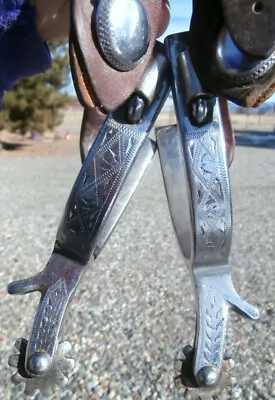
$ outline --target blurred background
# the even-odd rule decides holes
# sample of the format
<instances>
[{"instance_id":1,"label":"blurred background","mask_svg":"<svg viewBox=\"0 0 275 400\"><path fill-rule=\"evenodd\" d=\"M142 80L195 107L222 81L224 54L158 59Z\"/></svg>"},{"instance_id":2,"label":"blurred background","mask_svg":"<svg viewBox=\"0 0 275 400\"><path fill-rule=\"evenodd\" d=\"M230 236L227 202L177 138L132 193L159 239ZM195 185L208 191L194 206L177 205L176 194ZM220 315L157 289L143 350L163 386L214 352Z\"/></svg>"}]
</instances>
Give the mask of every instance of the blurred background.
<instances>
[{"instance_id":1,"label":"blurred background","mask_svg":"<svg viewBox=\"0 0 275 400\"><path fill-rule=\"evenodd\" d=\"M195 328L194 297L190 278L177 244L170 218L157 155L151 164L109 242L95 264L91 263L85 279L79 287L68 313L64 328L64 337L72 343L71 355L77 362L68 386L55 392L50 398L68 400L103 400L107 399L126 400L183 399L183 389L175 387L173 362L185 345L193 343ZM58 42L50 45L53 56L53 69L45 74L18 82L13 91L6 94L0 118L0 179L1 185L0 208L0 311L1 315L0 338L0 399L25 400L21 386L13 386L9 380L13 372L6 361L18 336L28 338L39 297L36 293L21 297L7 296L6 286L11 281L33 275L44 267L50 254L64 206L75 178L81 166L78 146L82 109L76 98L69 72L67 47L66 43ZM241 296L260 310L260 321L251 322L231 312L226 352L235 362L232 385L219 396L219 400L238 399L244 400L275 399L275 310L274 254L275 137L275 111L273 98L257 109L244 109L231 104L230 111L236 138L235 158L231 168L234 232L230 264L234 283ZM188 30L191 12L191 0L171 0L172 19L167 33ZM176 123L173 104L170 97L157 121L157 126ZM42 400L43 396L36 394L35 399Z\"/></svg>"}]
</instances>

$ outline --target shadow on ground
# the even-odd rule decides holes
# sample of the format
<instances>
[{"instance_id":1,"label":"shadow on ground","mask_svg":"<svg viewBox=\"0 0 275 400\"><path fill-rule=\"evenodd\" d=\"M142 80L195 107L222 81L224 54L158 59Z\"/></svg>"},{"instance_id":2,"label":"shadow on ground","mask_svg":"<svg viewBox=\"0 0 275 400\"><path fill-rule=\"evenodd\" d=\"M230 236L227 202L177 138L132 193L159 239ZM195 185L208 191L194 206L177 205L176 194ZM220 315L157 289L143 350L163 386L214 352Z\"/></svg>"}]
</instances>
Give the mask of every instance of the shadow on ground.
<instances>
[{"instance_id":1,"label":"shadow on ground","mask_svg":"<svg viewBox=\"0 0 275 400\"><path fill-rule=\"evenodd\" d=\"M13 151L23 149L21 148L25 147L29 145L27 143L13 142L0 141L0 149L6 150L9 151Z\"/></svg>"},{"instance_id":2,"label":"shadow on ground","mask_svg":"<svg viewBox=\"0 0 275 400\"><path fill-rule=\"evenodd\" d=\"M235 133L236 145L241 146L261 147L262 148L275 148L275 132L270 132L252 131L248 131L234 130Z\"/></svg>"}]
</instances>

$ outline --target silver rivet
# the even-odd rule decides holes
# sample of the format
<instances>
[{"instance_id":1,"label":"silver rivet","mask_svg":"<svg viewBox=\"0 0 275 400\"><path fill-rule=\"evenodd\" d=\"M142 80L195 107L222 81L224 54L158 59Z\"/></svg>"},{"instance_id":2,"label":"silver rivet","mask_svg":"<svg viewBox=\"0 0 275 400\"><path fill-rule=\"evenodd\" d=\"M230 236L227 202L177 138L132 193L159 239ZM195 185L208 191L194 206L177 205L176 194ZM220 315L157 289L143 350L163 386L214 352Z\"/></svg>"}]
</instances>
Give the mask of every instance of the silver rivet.
<instances>
[{"instance_id":1,"label":"silver rivet","mask_svg":"<svg viewBox=\"0 0 275 400\"><path fill-rule=\"evenodd\" d=\"M46 373L49 369L51 365L52 361L50 356L45 352L35 352L30 358L28 361L27 368L30 373L36 375L42 375Z\"/></svg>"},{"instance_id":2,"label":"silver rivet","mask_svg":"<svg viewBox=\"0 0 275 400\"><path fill-rule=\"evenodd\" d=\"M132 124L135 124L139 122L141 118L145 108L145 103L143 99L137 95L130 100L129 104L127 118L128 116L128 122Z\"/></svg>"},{"instance_id":3,"label":"silver rivet","mask_svg":"<svg viewBox=\"0 0 275 400\"><path fill-rule=\"evenodd\" d=\"M197 381L200 386L205 387L212 387L216 385L219 377L218 373L215 367L209 366L205 366L199 370L196 376Z\"/></svg>"}]
</instances>

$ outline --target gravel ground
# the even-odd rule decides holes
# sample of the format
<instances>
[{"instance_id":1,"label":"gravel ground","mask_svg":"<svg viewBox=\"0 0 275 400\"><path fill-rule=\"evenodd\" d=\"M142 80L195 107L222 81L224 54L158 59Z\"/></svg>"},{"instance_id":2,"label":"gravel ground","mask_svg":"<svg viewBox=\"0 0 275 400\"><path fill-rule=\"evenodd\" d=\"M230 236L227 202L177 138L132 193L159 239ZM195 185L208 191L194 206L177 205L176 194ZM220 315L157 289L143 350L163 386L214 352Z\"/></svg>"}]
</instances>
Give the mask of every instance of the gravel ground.
<instances>
[{"instance_id":1,"label":"gravel ground","mask_svg":"<svg viewBox=\"0 0 275 400\"><path fill-rule=\"evenodd\" d=\"M173 360L184 345L192 343L194 332L194 299L189 277L175 240L168 212L158 160L157 157L140 185L125 214L107 245L95 264L91 266L74 299L64 327L64 337L74 345L70 354L78 360L68 387L54 394L51 399L75 400L114 399L118 400L183 399L183 393L173 386ZM274 298L275 292L274 269L274 233L275 155L274 150L240 147L236 151L232 175L234 210L234 236L231 259L233 279L236 287L244 298L260 309L261 315L259 322L250 322L231 312L227 352L235 361L234 375L237 379L232 388L220 396L220 400L235 399L249 400L258 399L275 399L275 323ZM11 281L32 275L44 266L50 254L60 216L66 199L80 165L78 154L39 158L2 158L0 164L1 197L0 234L0 311L1 315L0 346L0 399L25 400L20 387L10 384L11 369L6 365L8 356L16 339L21 336L28 337L38 299L37 293L19 297L7 296L6 285ZM42 400L43 396L37 395L35 400Z\"/></svg>"}]
</instances>

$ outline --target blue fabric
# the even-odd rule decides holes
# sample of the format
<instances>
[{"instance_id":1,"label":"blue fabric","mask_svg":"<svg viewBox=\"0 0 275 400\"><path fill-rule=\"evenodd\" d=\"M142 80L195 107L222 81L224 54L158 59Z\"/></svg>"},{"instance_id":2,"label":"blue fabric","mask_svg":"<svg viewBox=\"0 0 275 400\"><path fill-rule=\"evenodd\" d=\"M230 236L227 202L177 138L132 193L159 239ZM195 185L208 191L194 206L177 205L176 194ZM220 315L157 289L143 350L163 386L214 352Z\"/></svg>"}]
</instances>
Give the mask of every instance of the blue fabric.
<instances>
[{"instance_id":1,"label":"blue fabric","mask_svg":"<svg viewBox=\"0 0 275 400\"><path fill-rule=\"evenodd\" d=\"M17 20L20 14L21 10L22 7L25 1L26 0L0 0L0 37L2 36L5 31L12 27L12 26Z\"/></svg>"},{"instance_id":2,"label":"blue fabric","mask_svg":"<svg viewBox=\"0 0 275 400\"><path fill-rule=\"evenodd\" d=\"M35 25L35 8L29 5L23 0L0 0L0 102L1 102L4 92L12 89L14 84L17 80L31 76L45 71L51 67L51 56L46 44L40 36Z\"/></svg>"}]
</instances>

